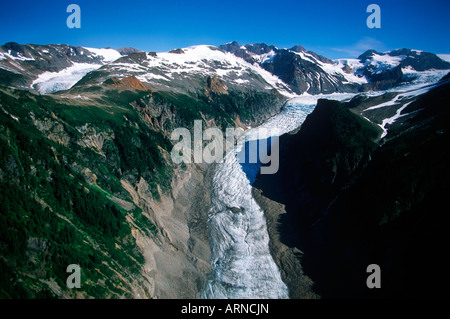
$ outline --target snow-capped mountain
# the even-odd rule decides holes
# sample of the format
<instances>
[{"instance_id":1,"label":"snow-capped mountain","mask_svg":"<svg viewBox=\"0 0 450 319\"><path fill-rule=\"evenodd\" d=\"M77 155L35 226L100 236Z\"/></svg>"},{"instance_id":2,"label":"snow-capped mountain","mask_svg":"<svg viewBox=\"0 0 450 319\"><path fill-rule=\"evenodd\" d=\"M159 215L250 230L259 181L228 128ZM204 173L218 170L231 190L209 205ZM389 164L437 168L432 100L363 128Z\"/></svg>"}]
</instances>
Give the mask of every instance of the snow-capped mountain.
<instances>
[{"instance_id":1,"label":"snow-capped mountain","mask_svg":"<svg viewBox=\"0 0 450 319\"><path fill-rule=\"evenodd\" d=\"M25 89L33 89L43 93L51 93L56 91L68 89L82 78L87 73L100 67L105 64L121 57L121 53L113 49L104 49L88 48L65 45L34 45L30 44L22 45L11 42L0 47L0 83Z\"/></svg>"},{"instance_id":2,"label":"snow-capped mountain","mask_svg":"<svg viewBox=\"0 0 450 319\"><path fill-rule=\"evenodd\" d=\"M133 48L109 49L98 49L65 45L22 45L15 43L8 43L0 47L0 84L26 89L36 90L44 94L68 89L75 85L78 91L94 86L100 86L109 79L135 78L150 87L159 90L195 94L200 91L213 90L224 93L230 91L273 91L288 97L298 94L358 93L362 91L385 90L407 83L416 82L420 83L435 82L447 73L450 68L450 63L435 54L417 50L401 49L382 53L371 50L364 53L356 59L343 59L331 60L297 45L289 49L281 49L264 43L240 45L235 41L218 47L206 45L201 45L164 52L143 52Z\"/></svg>"},{"instance_id":3,"label":"snow-capped mountain","mask_svg":"<svg viewBox=\"0 0 450 319\"><path fill-rule=\"evenodd\" d=\"M233 42L219 47L223 50L232 53L251 63L260 65L264 69L277 76L290 87L291 90L297 94L301 94L306 92L310 94L342 92L357 92L361 84L367 82L363 76L355 76L353 73L344 71L341 64L330 60L313 52L309 51L298 45L290 49L279 49L274 46L269 46L265 44L250 44L241 46L237 42Z\"/></svg>"},{"instance_id":4,"label":"snow-capped mountain","mask_svg":"<svg viewBox=\"0 0 450 319\"><path fill-rule=\"evenodd\" d=\"M250 63L231 53L225 52L213 46L201 45L159 53L153 52L141 52L133 53L105 65L90 75L90 80L77 83L78 88L99 85L109 78L114 77L120 79L128 77L135 77L142 82L157 90L172 91L180 93L194 93L205 88L205 86L211 86L211 82L216 83L215 88L225 92L229 90L241 91L246 90L255 90L259 91L270 90L276 90L282 94L289 96L292 92L287 85L276 76L256 64Z\"/></svg>"},{"instance_id":5,"label":"snow-capped mountain","mask_svg":"<svg viewBox=\"0 0 450 319\"><path fill-rule=\"evenodd\" d=\"M331 60L306 49L299 45L288 49L282 49L264 44L258 44L240 45L236 42L232 42L221 46L220 49L240 57L253 64L257 64L277 76L289 86L291 90L298 94L307 93L311 94L343 92L353 92L383 89L388 89L404 83L413 81L422 82L436 81L446 74L446 70L450 69L450 64L439 56L432 53L416 50L402 49L380 53L373 50L367 51L356 59L343 59Z\"/></svg>"},{"instance_id":6,"label":"snow-capped mountain","mask_svg":"<svg viewBox=\"0 0 450 319\"><path fill-rule=\"evenodd\" d=\"M345 73L350 74L361 80L362 90L365 91L389 89L406 84L415 83L427 83L436 82L449 72L450 67L450 63L444 60L439 56L431 53L418 50L404 49L399 49L382 53L372 50L368 50L356 59L339 59L332 61L340 67Z\"/></svg>"},{"instance_id":7,"label":"snow-capped mountain","mask_svg":"<svg viewBox=\"0 0 450 319\"><path fill-rule=\"evenodd\" d=\"M444 76L450 68L450 63L443 60L435 54L418 50L402 49L380 53L373 50L369 50L360 55L356 64L349 61L348 65L352 66L355 70L355 74L363 74L368 81L366 89L380 90L387 89L400 85L403 83L416 82L422 83L435 82Z\"/></svg>"}]
</instances>

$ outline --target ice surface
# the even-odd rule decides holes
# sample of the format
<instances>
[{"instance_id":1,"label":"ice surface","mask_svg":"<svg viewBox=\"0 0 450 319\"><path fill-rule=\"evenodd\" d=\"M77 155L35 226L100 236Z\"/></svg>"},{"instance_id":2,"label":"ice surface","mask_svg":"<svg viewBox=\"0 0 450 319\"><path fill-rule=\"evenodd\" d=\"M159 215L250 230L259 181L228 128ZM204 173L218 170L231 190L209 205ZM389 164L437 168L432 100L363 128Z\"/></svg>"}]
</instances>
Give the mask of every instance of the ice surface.
<instances>
[{"instance_id":1,"label":"ice surface","mask_svg":"<svg viewBox=\"0 0 450 319\"><path fill-rule=\"evenodd\" d=\"M70 88L75 84L89 72L98 69L101 65L90 64L84 63L75 63L69 67L58 72L45 72L39 75L37 79L32 83L31 87L36 89L42 94L47 94L62 90L66 90Z\"/></svg>"},{"instance_id":2,"label":"ice surface","mask_svg":"<svg viewBox=\"0 0 450 319\"><path fill-rule=\"evenodd\" d=\"M227 153L223 163L217 165L213 178L213 185L211 193L211 206L209 217L212 274L202 295L203 298L234 298L238 299L257 298L288 298L288 290L281 278L279 270L272 257L269 250L269 239L265 217L263 212L252 197L250 182L238 161L237 154L243 150L246 142L258 139L264 139L270 136L275 137L298 128L313 109L318 98L345 99L352 95L334 94L332 95L310 96L306 95L291 99L279 114L273 117L260 126L247 130L237 143L233 152Z\"/></svg>"},{"instance_id":3,"label":"ice surface","mask_svg":"<svg viewBox=\"0 0 450 319\"><path fill-rule=\"evenodd\" d=\"M450 54L437 54L437 56L441 58L441 59L445 61L450 62Z\"/></svg>"},{"instance_id":4,"label":"ice surface","mask_svg":"<svg viewBox=\"0 0 450 319\"><path fill-rule=\"evenodd\" d=\"M122 56L119 52L113 49L101 49L85 47L85 49L86 49L94 54L95 55L104 57L103 58L103 62L111 62L115 60L116 60Z\"/></svg>"}]
</instances>

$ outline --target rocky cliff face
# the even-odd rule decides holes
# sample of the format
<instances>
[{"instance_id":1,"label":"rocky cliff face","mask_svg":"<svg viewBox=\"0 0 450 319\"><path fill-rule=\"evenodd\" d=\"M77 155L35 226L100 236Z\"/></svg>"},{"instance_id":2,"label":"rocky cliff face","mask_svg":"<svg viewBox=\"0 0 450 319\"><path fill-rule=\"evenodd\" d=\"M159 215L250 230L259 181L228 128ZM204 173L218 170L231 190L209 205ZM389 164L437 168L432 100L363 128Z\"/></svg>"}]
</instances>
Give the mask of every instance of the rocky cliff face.
<instances>
[{"instance_id":1,"label":"rocky cliff face","mask_svg":"<svg viewBox=\"0 0 450 319\"><path fill-rule=\"evenodd\" d=\"M126 112L127 122L112 116L108 118L99 106L91 105L88 113L83 106L71 105L69 100L38 96L25 91L0 88L1 113L0 117L1 153L0 164L1 212L1 286L0 295L5 298L46 298L50 297L67 298L142 298L157 297L154 281L155 265L150 267L144 251L139 249L142 240L156 242L161 235L154 220L150 219L148 208L138 201L134 203L132 197L122 182L142 190L143 197L154 200L158 197L163 197L169 188L170 170L164 162L163 157L170 144L165 144L163 136L150 131L135 112ZM81 287L78 291L69 289L66 284L66 267L71 264L78 264L81 268ZM121 111L117 104L107 109L112 112ZM183 187L184 182L174 183L174 188Z\"/></svg>"},{"instance_id":2,"label":"rocky cliff face","mask_svg":"<svg viewBox=\"0 0 450 319\"><path fill-rule=\"evenodd\" d=\"M258 57L262 55L267 54L273 51L274 52L278 50L275 46L271 45L270 46L263 43L254 44L250 44L243 46L239 45L237 41L234 41L227 44L219 46L219 49L233 54L238 57L242 58L246 61L252 64L262 61Z\"/></svg>"},{"instance_id":3,"label":"rocky cliff face","mask_svg":"<svg viewBox=\"0 0 450 319\"><path fill-rule=\"evenodd\" d=\"M342 92L350 92L358 90L358 86L346 85L344 84L345 78L338 75L329 74L323 70L320 66L308 59L306 59L290 50L280 50L272 61L264 63L263 66L265 69L278 76L286 83L290 86L295 93L300 94L307 92L311 94Z\"/></svg>"}]
</instances>

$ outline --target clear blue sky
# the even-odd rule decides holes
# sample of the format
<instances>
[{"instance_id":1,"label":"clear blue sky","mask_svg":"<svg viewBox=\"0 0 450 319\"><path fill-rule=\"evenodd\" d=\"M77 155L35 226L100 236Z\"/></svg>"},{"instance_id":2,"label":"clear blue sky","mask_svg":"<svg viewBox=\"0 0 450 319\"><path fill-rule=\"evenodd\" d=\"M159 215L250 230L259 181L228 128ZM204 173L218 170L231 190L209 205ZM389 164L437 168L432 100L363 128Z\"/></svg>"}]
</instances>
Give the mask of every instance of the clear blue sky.
<instances>
[{"instance_id":1,"label":"clear blue sky","mask_svg":"<svg viewBox=\"0 0 450 319\"><path fill-rule=\"evenodd\" d=\"M147 51L162 51L198 44L218 45L235 40L242 44L263 42L283 48L298 44L331 58L346 57L355 57L367 49L387 50L406 47L438 53L450 53L450 0L407 0L270 0L208 1L190 0L175 1L165 0L109 0L76 0L36 1L0 0L0 44L10 42L43 44L58 43L96 47L117 47L130 46ZM66 25L66 8L71 2L81 6L81 29L69 29ZM371 2L381 6L381 29L369 29L366 25L366 8Z\"/></svg>"}]
</instances>

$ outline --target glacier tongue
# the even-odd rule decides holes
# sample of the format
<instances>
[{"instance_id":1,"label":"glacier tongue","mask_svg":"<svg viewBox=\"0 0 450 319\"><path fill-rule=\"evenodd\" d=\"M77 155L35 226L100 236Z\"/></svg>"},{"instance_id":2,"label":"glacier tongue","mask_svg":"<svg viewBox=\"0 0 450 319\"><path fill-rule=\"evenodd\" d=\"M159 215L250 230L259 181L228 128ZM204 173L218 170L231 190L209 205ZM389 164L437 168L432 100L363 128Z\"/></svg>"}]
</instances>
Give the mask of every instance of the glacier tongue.
<instances>
[{"instance_id":1,"label":"glacier tongue","mask_svg":"<svg viewBox=\"0 0 450 319\"><path fill-rule=\"evenodd\" d=\"M37 79L32 83L31 87L36 89L42 94L47 94L56 92L62 90L66 90L70 88L80 80L88 73L92 71L96 70L102 66L100 65L84 63L73 63L73 65L69 67L58 72L45 72L39 75Z\"/></svg>"},{"instance_id":2,"label":"glacier tongue","mask_svg":"<svg viewBox=\"0 0 450 319\"><path fill-rule=\"evenodd\" d=\"M264 213L252 197L251 186L237 158L237 153L241 152L247 140L262 139L271 136L278 136L299 127L306 117L314 108L316 101L308 97L296 99L279 114L275 116L259 127L248 130L239 140L233 152L229 152L225 157L223 163L218 164L213 179L211 194L211 206L209 219L212 273L201 298L219 298L246 299L251 298L280 299L289 297L287 287L281 278L280 272L269 251L269 237Z\"/></svg>"},{"instance_id":3,"label":"glacier tongue","mask_svg":"<svg viewBox=\"0 0 450 319\"><path fill-rule=\"evenodd\" d=\"M203 294L203 298L232 298L236 299L249 298L288 298L287 286L282 282L280 274L271 256L268 248L269 240L263 213L251 196L251 187L234 153L229 153L218 167L213 178L213 187L211 195L212 205L209 222L211 241L213 277L208 283L207 287Z\"/></svg>"}]
</instances>

